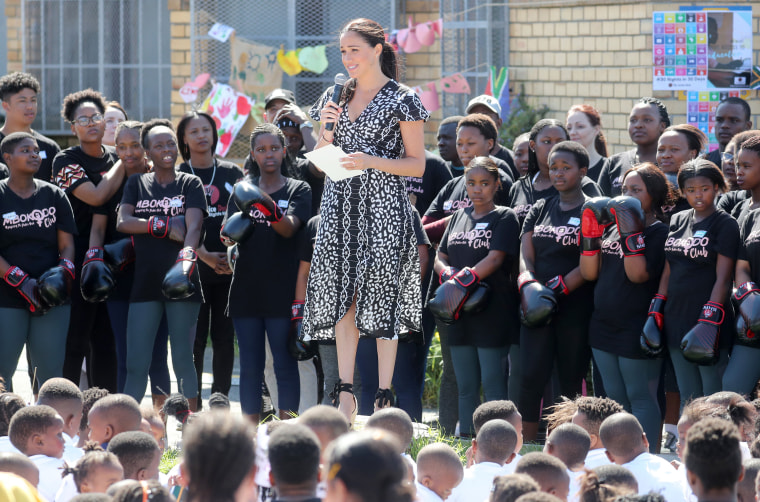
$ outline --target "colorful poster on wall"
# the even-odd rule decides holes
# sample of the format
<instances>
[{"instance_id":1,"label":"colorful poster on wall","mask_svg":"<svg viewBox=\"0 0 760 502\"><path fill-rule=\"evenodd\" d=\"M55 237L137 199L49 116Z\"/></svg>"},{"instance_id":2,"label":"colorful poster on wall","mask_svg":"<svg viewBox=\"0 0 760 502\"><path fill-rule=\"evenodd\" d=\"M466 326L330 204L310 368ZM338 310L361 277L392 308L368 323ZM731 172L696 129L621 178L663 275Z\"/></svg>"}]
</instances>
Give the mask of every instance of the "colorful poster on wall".
<instances>
[{"instance_id":1,"label":"colorful poster on wall","mask_svg":"<svg viewBox=\"0 0 760 502\"><path fill-rule=\"evenodd\" d=\"M216 148L216 154L223 157L227 154L233 141L240 130L249 118L253 103L246 95L237 92L228 85L216 83L199 110L209 113L213 117L217 127L219 141Z\"/></svg>"},{"instance_id":2,"label":"colorful poster on wall","mask_svg":"<svg viewBox=\"0 0 760 502\"><path fill-rule=\"evenodd\" d=\"M278 49L246 40L234 35L230 40L231 71L229 84L238 91L243 92L258 102L263 102L266 95L273 90L282 87L283 71L277 61L277 55Z\"/></svg>"},{"instance_id":3,"label":"colorful poster on wall","mask_svg":"<svg viewBox=\"0 0 760 502\"><path fill-rule=\"evenodd\" d=\"M715 117L718 104L723 100L729 97L741 97L742 91L689 91L687 94L687 122L692 125L700 129L708 138L708 143L707 150L710 151L720 148L715 133Z\"/></svg>"},{"instance_id":4,"label":"colorful poster on wall","mask_svg":"<svg viewBox=\"0 0 760 502\"><path fill-rule=\"evenodd\" d=\"M698 10L658 11L653 13L653 90L687 90L691 91L745 89L750 87L752 66L752 10L724 10L720 11Z\"/></svg>"}]
</instances>

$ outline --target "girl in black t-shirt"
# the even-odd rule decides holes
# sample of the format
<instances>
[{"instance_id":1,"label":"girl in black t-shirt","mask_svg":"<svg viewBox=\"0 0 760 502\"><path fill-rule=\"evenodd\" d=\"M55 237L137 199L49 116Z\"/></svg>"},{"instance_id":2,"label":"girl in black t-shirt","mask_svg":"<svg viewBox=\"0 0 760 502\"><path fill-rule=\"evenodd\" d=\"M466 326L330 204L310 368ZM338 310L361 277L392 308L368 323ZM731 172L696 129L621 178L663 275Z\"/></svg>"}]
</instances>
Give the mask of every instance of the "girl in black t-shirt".
<instances>
[{"instance_id":1,"label":"girl in black t-shirt","mask_svg":"<svg viewBox=\"0 0 760 502\"><path fill-rule=\"evenodd\" d=\"M41 163L37 141L30 133L18 132L7 135L0 144L0 155L10 171L10 177L0 181L0 212L2 219L0 230L0 273L4 279L0 286L0 317L3 325L0 340L0 375L12 391L12 380L22 349L26 343L38 381L43 382L50 378L62 376L66 337L70 315L69 294L74 278L74 246L73 235L76 231L72 209L63 191L52 184L33 178Z\"/></svg>"},{"instance_id":2,"label":"girl in black t-shirt","mask_svg":"<svg viewBox=\"0 0 760 502\"><path fill-rule=\"evenodd\" d=\"M584 208L582 219L583 251L580 259L581 273L586 281L597 281L594 294L594 309L589 329L589 339L595 363L599 370L608 396L618 402L637 417L648 437L658 437L661 424L661 415L656 394L663 360L659 358L647 358L640 345L641 329L646 320L650 301L657 291L665 260L663 248L668 231L661 208L672 199L671 188L662 172L653 163L643 163L629 170L624 176L622 190L624 196L613 199L602 198L598 201L601 205ZM654 440L649 446L654 452L658 445ZM618 217L609 212L613 207ZM599 231L606 225L600 238Z\"/></svg>"},{"instance_id":3,"label":"girl in black t-shirt","mask_svg":"<svg viewBox=\"0 0 760 502\"><path fill-rule=\"evenodd\" d=\"M599 111L591 105L582 104L573 106L569 109L566 121L566 127L572 141L580 142L586 149L589 155L589 160L590 166L587 176L597 183L601 170L608 155L606 140L601 129L601 117Z\"/></svg>"},{"instance_id":4,"label":"girl in black t-shirt","mask_svg":"<svg viewBox=\"0 0 760 502\"><path fill-rule=\"evenodd\" d=\"M519 252L519 226L514 212L509 208L495 205L494 198L499 186L498 167L489 157L476 157L466 166L464 177L471 206L459 210L452 216L439 247L434 268L440 284L434 295L443 295L445 289L453 286L458 277L469 273L480 283L487 284L490 290L490 298L482 311L472 313L464 312L456 322L449 324L436 319L440 335L447 338L458 383L460 428L462 434L474 434L471 415L480 403L480 388L483 384L486 400L507 399L507 389L502 366L513 332L516 328L515 322L505 322L511 312L516 315L516 301L513 289L509 283L510 272Z\"/></svg>"},{"instance_id":5,"label":"girl in black t-shirt","mask_svg":"<svg viewBox=\"0 0 760 502\"><path fill-rule=\"evenodd\" d=\"M588 155L583 145L568 141L559 143L550 150L548 171L552 185L559 193L546 199L539 199L532 207L523 225L521 239L519 288L521 295L522 310L527 319L535 306L528 294L535 286L526 287L532 283L545 284L541 301L552 301L556 306L556 314L547 325L521 326L520 351L522 362L522 372L519 408L523 418L523 434L526 441L536 439L541 400L545 387L551 376L553 367L557 365L562 394L568 396L581 394L582 380L588 369L591 353L588 343L588 327L593 307L593 285L583 279L579 268L581 209L587 198L581 186L588 167Z\"/></svg>"},{"instance_id":6,"label":"girl in black t-shirt","mask_svg":"<svg viewBox=\"0 0 760 502\"><path fill-rule=\"evenodd\" d=\"M727 185L720 170L711 162L704 159L695 159L683 165L678 174L679 187L692 209L673 215L665 245L666 263L657 293L665 306L657 312L650 311L650 316L661 319L680 392L681 407L691 399L721 390L721 378L734 337L733 310L727 303L739 245L739 230L736 221L724 212L716 209L715 202L719 193L725 190Z\"/></svg>"},{"instance_id":7,"label":"girl in black t-shirt","mask_svg":"<svg viewBox=\"0 0 760 502\"><path fill-rule=\"evenodd\" d=\"M514 139L513 150L513 155L517 171L520 175L522 177L528 174L529 166L529 161L530 137L529 133L524 133Z\"/></svg>"},{"instance_id":8,"label":"girl in black t-shirt","mask_svg":"<svg viewBox=\"0 0 760 502\"><path fill-rule=\"evenodd\" d=\"M153 172L129 177L119 210L118 232L133 234L136 258L134 280L131 292L127 328L127 376L123 392L140 400L144 396L153 345L162 315L166 314L168 323L173 365L180 391L187 397L193 412L197 407L197 383L193 362L191 329L197 320L202 294L197 271L197 256L195 250L199 245L203 220L206 210L206 200L200 178L174 170L178 154L176 136L170 122L157 118L146 123L141 130L141 142L153 164ZM177 216L184 216L184 226L178 223ZM177 286L169 290L166 286L169 281Z\"/></svg>"},{"instance_id":9,"label":"girl in black t-shirt","mask_svg":"<svg viewBox=\"0 0 760 502\"><path fill-rule=\"evenodd\" d=\"M280 167L284 159L286 144L282 131L272 124L263 124L256 127L251 135L251 153L262 174L256 177L247 176L242 182L258 186L263 196L267 197L280 208L280 214L267 215L254 204L249 215L254 226L253 235L237 243L239 255L236 261L229 295L228 310L234 324L240 349L240 379L242 411L257 423L261 405L261 391L265 359L265 336L272 351L279 400L280 416L285 419L298 410L300 387L298 364L288 350L287 342L299 261L297 232L310 217L311 201L311 190L306 182L286 177L281 174ZM225 223L234 214L240 211L233 199L228 203Z\"/></svg>"},{"instance_id":10,"label":"girl in black t-shirt","mask_svg":"<svg viewBox=\"0 0 760 502\"><path fill-rule=\"evenodd\" d=\"M688 124L681 124L668 127L658 139L656 159L657 165L674 188L678 186L677 177L680 167L685 163L697 157L708 141L706 137L698 128ZM663 208L666 222L677 212L690 209L689 204L683 196L679 196L674 203Z\"/></svg>"},{"instance_id":11,"label":"girl in black t-shirt","mask_svg":"<svg viewBox=\"0 0 760 502\"><path fill-rule=\"evenodd\" d=\"M234 184L243 177L243 171L236 164L216 158L214 154L218 141L218 135L214 119L208 113L192 111L185 114L177 125L178 147L184 161L179 167L180 172L198 176L203 184L207 199L208 215L204 221L205 238L197 250L199 259L199 270L203 292L203 301L198 318L194 347L194 358L200 398L204 356L207 340L210 336L213 348L213 381L211 392L229 393L234 361L234 326L225 311L231 282L232 271L227 262L226 250L220 239L220 231Z\"/></svg>"},{"instance_id":12,"label":"girl in black t-shirt","mask_svg":"<svg viewBox=\"0 0 760 502\"><path fill-rule=\"evenodd\" d=\"M660 136L671 123L667 109L661 101L655 98L643 97L633 107L629 115L628 133L636 147L630 150L609 157L602 169L598 182L601 189L607 196L614 197L621 194L623 175L632 167L644 162L655 162L658 140Z\"/></svg>"}]
</instances>

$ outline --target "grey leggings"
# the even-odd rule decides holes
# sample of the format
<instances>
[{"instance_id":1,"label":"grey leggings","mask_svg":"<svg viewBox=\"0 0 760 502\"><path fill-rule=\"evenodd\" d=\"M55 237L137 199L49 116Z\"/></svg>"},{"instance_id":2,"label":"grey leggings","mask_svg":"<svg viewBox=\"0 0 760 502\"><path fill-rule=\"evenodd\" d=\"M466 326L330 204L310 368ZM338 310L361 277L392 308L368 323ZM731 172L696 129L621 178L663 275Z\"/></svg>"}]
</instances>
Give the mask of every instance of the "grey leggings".
<instances>
[{"instance_id":1,"label":"grey leggings","mask_svg":"<svg viewBox=\"0 0 760 502\"><path fill-rule=\"evenodd\" d=\"M657 392L663 359L634 359L622 357L611 353L596 349L592 349L594 357L603 381L604 388L609 398L618 402L638 419L650 441L650 452L655 453L657 446L657 440L659 436L661 423L661 413L657 399Z\"/></svg>"},{"instance_id":2,"label":"grey leggings","mask_svg":"<svg viewBox=\"0 0 760 502\"><path fill-rule=\"evenodd\" d=\"M760 377L760 348L756 348L739 345L734 345L731 355L722 380L724 391L732 391L747 396L752 392Z\"/></svg>"},{"instance_id":3,"label":"grey leggings","mask_svg":"<svg viewBox=\"0 0 760 502\"><path fill-rule=\"evenodd\" d=\"M710 366L701 366L686 360L679 348L669 347L669 353L673 365L680 394L680 406L681 412L686 403L695 398L709 395L722 390L722 378L728 362L728 351L720 350L718 363Z\"/></svg>"},{"instance_id":4,"label":"grey leggings","mask_svg":"<svg viewBox=\"0 0 760 502\"><path fill-rule=\"evenodd\" d=\"M172 364L180 392L188 398L196 398L198 394L197 380L193 359L193 347L196 325L200 304L195 302L130 302L127 324L127 352L126 356L127 372L124 393L134 397L139 403L145 395L154 342L161 319L165 309L167 318L172 360Z\"/></svg>"},{"instance_id":5,"label":"grey leggings","mask_svg":"<svg viewBox=\"0 0 760 502\"><path fill-rule=\"evenodd\" d=\"M36 378L40 385L50 378L62 376L67 334L70 315L70 304L53 308L43 316L32 316L26 309L16 308L0 308L0 322L2 322L2 336L0 336L0 375L4 378L9 391L12 390L12 379L16 370L19 358L23 348L26 343L34 372L36 368Z\"/></svg>"}]
</instances>

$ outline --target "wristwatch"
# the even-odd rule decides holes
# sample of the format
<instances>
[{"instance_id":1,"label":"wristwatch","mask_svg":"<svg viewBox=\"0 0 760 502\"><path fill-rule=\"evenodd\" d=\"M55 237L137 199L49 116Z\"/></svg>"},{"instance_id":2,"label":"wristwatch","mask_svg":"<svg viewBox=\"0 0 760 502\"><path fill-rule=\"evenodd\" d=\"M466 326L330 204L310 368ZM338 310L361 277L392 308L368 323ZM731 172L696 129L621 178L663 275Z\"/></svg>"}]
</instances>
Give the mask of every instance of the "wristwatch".
<instances>
[{"instance_id":1,"label":"wristwatch","mask_svg":"<svg viewBox=\"0 0 760 502\"><path fill-rule=\"evenodd\" d=\"M313 129L313 125L312 123L308 121L305 121L301 123L299 127L299 130L305 129L306 128Z\"/></svg>"}]
</instances>

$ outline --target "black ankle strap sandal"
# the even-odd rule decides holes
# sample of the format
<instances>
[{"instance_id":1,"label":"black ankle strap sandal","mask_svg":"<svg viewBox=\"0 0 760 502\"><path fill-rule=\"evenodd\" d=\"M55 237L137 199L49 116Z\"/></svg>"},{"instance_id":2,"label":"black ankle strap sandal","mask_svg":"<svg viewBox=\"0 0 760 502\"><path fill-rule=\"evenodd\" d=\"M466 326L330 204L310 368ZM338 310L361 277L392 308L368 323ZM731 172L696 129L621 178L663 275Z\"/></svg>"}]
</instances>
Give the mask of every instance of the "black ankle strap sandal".
<instances>
[{"instance_id":1,"label":"black ankle strap sandal","mask_svg":"<svg viewBox=\"0 0 760 502\"><path fill-rule=\"evenodd\" d=\"M375 406L377 410L381 409L395 406L395 399L393 394L390 389L379 389L375 395Z\"/></svg>"}]
</instances>

